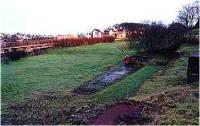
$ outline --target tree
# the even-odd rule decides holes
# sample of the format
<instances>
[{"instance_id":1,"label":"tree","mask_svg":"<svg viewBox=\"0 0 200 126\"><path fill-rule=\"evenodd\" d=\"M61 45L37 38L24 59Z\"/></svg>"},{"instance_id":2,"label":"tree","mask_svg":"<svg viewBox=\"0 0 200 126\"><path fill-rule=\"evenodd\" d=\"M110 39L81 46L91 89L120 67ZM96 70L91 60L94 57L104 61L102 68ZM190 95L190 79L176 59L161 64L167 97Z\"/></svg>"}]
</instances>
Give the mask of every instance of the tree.
<instances>
[{"instance_id":1,"label":"tree","mask_svg":"<svg viewBox=\"0 0 200 126\"><path fill-rule=\"evenodd\" d=\"M150 25L143 30L143 34L142 34L139 36L135 37L135 36L130 39L130 45L136 49L136 50L141 51L157 51L167 47L171 45L168 45L167 36L168 38L167 33L168 33L167 28L165 25L160 22L152 22Z\"/></svg>"},{"instance_id":2,"label":"tree","mask_svg":"<svg viewBox=\"0 0 200 126\"><path fill-rule=\"evenodd\" d=\"M131 46L129 47L132 47L139 51L155 52L156 51L171 51L177 49L181 43L184 38L184 34L187 33L188 29L189 28L180 23L174 22L171 24L168 27L161 22L152 22L149 26L144 29L143 34L141 34L141 36L136 37L132 37L129 42Z\"/></svg>"},{"instance_id":3,"label":"tree","mask_svg":"<svg viewBox=\"0 0 200 126\"><path fill-rule=\"evenodd\" d=\"M199 4L197 0L196 2L195 2L192 4L190 4L183 6L181 10L179 11L177 19L179 23L181 23L190 28L192 27L198 22L199 18Z\"/></svg>"},{"instance_id":4,"label":"tree","mask_svg":"<svg viewBox=\"0 0 200 126\"><path fill-rule=\"evenodd\" d=\"M20 38L18 36L14 34L15 35L12 35L10 39L12 41L10 42L15 42Z\"/></svg>"},{"instance_id":5,"label":"tree","mask_svg":"<svg viewBox=\"0 0 200 126\"><path fill-rule=\"evenodd\" d=\"M176 22L174 22L170 24L168 28L168 37L174 40L178 40L184 37L184 34L188 32L189 29L184 25L180 23Z\"/></svg>"},{"instance_id":6,"label":"tree","mask_svg":"<svg viewBox=\"0 0 200 126\"><path fill-rule=\"evenodd\" d=\"M195 1L193 4L194 10L196 17L197 21L195 25L195 28L199 28L199 1Z\"/></svg>"}]
</instances>

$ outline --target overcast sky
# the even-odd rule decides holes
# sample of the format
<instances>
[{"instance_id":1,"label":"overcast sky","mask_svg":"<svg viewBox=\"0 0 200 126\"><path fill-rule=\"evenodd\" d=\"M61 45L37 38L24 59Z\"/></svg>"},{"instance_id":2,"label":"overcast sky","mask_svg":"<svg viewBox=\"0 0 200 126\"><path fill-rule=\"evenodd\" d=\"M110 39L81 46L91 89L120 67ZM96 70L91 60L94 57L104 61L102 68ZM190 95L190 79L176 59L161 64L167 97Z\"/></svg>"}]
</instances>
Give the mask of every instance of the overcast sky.
<instances>
[{"instance_id":1,"label":"overcast sky","mask_svg":"<svg viewBox=\"0 0 200 126\"><path fill-rule=\"evenodd\" d=\"M195 0L0 0L0 32L5 32L9 33L18 32L26 33L49 34L62 34L73 33L88 32L94 28L102 29L113 25L117 23L128 22L140 22L143 20L150 20L157 21L161 20L163 23L168 24L175 20L177 15L178 10L184 5L192 2Z\"/></svg>"}]
</instances>

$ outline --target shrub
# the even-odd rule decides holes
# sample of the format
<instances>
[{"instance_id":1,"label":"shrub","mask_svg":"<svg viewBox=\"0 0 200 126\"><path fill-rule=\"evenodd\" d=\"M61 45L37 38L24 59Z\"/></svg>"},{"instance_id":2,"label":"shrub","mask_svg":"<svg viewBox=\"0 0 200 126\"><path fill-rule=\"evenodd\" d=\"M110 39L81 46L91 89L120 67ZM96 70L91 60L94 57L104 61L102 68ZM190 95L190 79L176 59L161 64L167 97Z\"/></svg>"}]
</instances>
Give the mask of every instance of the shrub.
<instances>
[{"instance_id":1,"label":"shrub","mask_svg":"<svg viewBox=\"0 0 200 126\"><path fill-rule=\"evenodd\" d=\"M8 43L2 44L2 47L7 47L24 46L40 44L46 44L53 45L55 47L65 47L76 46L87 45L87 44L89 45L97 43L103 43L110 42L114 42L114 37L110 36L104 36L106 37L92 38L71 38L59 40L55 39L41 40L33 40L26 42L18 42L10 43L12 42Z\"/></svg>"},{"instance_id":2,"label":"shrub","mask_svg":"<svg viewBox=\"0 0 200 126\"><path fill-rule=\"evenodd\" d=\"M184 35L187 31L188 29L183 25L179 23L173 23L168 27L161 24L152 23L152 24L145 28L142 35L141 33L141 35L130 39L130 45L136 49L136 50L143 51L153 52L156 51L164 51L168 50L170 51L175 49L179 46L181 41L183 41L184 37Z\"/></svg>"}]
</instances>

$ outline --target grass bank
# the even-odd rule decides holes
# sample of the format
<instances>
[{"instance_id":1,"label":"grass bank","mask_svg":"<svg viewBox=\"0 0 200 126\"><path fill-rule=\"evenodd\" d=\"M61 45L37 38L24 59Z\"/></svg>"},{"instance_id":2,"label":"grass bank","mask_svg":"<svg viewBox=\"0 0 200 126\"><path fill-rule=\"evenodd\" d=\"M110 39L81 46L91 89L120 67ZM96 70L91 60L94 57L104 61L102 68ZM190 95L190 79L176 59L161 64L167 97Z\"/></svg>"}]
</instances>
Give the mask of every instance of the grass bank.
<instances>
[{"instance_id":1,"label":"grass bank","mask_svg":"<svg viewBox=\"0 0 200 126\"><path fill-rule=\"evenodd\" d=\"M136 99L140 100L143 96L144 97L151 95L151 94L160 92L164 90L171 89L172 87L172 89L176 87L177 88L181 86L185 85L186 81L187 67L188 57L193 53L198 52L198 45L183 45L177 50L181 52L182 52L183 55L179 58L176 60L171 61L166 67L152 75L151 78L147 79L144 83L138 90L136 94L131 98Z\"/></svg>"},{"instance_id":2,"label":"grass bank","mask_svg":"<svg viewBox=\"0 0 200 126\"><path fill-rule=\"evenodd\" d=\"M128 99L135 100L139 101L147 98L146 102L152 101L150 100L153 99L157 99L159 98L154 95L159 94L164 94L164 97L161 101L162 104L166 102L170 103L173 107L165 109L159 116L158 121L157 119L157 124L172 125L176 124L177 125L184 125L189 124L198 125L199 123L199 107L198 98L199 94L197 94L191 90L198 90L198 87L199 83L197 82L191 83L193 84L189 84L186 82L187 76L187 63L189 55L193 53L198 52L199 48L198 45L184 45L179 48L179 51L183 53L181 57L176 60L172 61L164 68L155 73L140 86L135 94L131 97ZM175 91L183 88L187 88L185 92L181 92L185 95L181 96L180 94L182 93L176 94L176 92ZM165 97L166 95L163 93L167 91L171 91L172 92L171 97ZM178 101L176 97L181 97L182 100ZM165 108L165 105L161 107ZM175 92L173 95L173 89L174 91Z\"/></svg>"}]
</instances>

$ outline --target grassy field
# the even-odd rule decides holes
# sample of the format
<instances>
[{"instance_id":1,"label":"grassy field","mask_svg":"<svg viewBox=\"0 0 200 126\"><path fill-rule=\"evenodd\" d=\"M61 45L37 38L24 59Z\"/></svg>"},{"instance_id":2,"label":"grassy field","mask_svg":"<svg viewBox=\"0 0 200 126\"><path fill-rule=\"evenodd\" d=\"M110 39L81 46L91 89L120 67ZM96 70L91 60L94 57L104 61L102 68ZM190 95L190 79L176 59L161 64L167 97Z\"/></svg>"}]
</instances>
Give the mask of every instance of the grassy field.
<instances>
[{"instance_id":1,"label":"grassy field","mask_svg":"<svg viewBox=\"0 0 200 126\"><path fill-rule=\"evenodd\" d=\"M116 43L111 43L90 45L77 47L54 49L49 50L46 54L38 56L27 57L11 62L8 64L1 64L1 74L2 108L2 112L7 115L15 121L27 121L27 118L31 123L33 119L40 119L40 117L45 120L51 119L55 112L58 112L64 108L69 110L72 109L87 106L91 103L97 106L106 103L114 102L119 99L124 98L128 95L130 100L136 100L140 101L142 99L157 93L172 89L178 89L186 86L186 73L188 56L194 52L198 52L198 45L184 45L179 49L183 54L180 58L172 60L165 66L158 66L154 64L155 61L166 62L169 58L156 56L148 64L137 71L128 75L123 79L91 96L77 95L69 92L71 90L105 70L113 66L123 59L123 53L116 47L120 46L124 46L125 42L118 42ZM195 101L192 92L186 99L181 102L175 102L176 107L168 109L167 112L160 116L158 124L198 124L198 119L196 118L198 114L198 102ZM127 50L128 53L132 55L136 54L136 51L132 50ZM188 88L197 89L196 85ZM167 102L173 99L166 99ZM9 108L10 105L15 107ZM29 96L29 99L24 99ZM64 120L68 122L70 120Z\"/></svg>"},{"instance_id":2,"label":"grassy field","mask_svg":"<svg viewBox=\"0 0 200 126\"><path fill-rule=\"evenodd\" d=\"M53 49L49 50L47 54L42 55L38 56L27 57L20 59L16 61L10 62L10 64L1 64L1 77L2 81L1 85L2 85L1 89L2 93L2 102L3 104L15 101L23 101L24 98L30 94L35 91L41 91L48 90L50 91L63 89L65 88L70 90L86 81L87 80L93 78L97 74L104 70L108 67L112 66L121 60L123 56L122 52L115 47L125 44L122 41L117 43L112 43L89 45L85 46L65 48L57 49ZM135 54L137 52L129 50L130 51L126 51L131 54Z\"/></svg>"}]
</instances>

